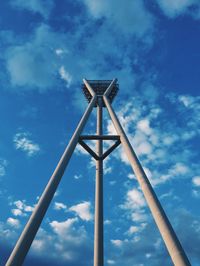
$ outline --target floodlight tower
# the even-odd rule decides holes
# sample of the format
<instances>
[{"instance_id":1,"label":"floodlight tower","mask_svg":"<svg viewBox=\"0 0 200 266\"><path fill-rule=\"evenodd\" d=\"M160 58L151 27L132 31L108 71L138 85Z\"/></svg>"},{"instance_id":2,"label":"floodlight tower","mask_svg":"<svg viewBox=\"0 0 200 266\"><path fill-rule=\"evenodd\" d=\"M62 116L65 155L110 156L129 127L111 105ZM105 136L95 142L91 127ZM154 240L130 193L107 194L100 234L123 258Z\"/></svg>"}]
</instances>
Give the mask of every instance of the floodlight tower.
<instances>
[{"instance_id":1,"label":"floodlight tower","mask_svg":"<svg viewBox=\"0 0 200 266\"><path fill-rule=\"evenodd\" d=\"M103 245L103 160L121 143L128 158L137 179L163 239L172 260L175 266L189 266L191 265L172 227L153 189L134 151L111 105L112 102L118 90L118 84L116 79L110 80L88 80L84 79L82 89L89 104L74 133L57 166L37 204L19 239L16 244L5 266L18 266L22 265L43 219L48 208L59 184L73 152L78 142L96 161L96 176L95 199L95 212L94 247L94 266L103 266L104 262ZM91 112L95 106L97 109L97 126L96 135L81 135L82 132ZM103 135L103 108L107 109L118 135ZM116 141L107 151L103 152L103 140L111 140ZM86 144L85 140L96 140L96 151L94 151Z\"/></svg>"}]
</instances>

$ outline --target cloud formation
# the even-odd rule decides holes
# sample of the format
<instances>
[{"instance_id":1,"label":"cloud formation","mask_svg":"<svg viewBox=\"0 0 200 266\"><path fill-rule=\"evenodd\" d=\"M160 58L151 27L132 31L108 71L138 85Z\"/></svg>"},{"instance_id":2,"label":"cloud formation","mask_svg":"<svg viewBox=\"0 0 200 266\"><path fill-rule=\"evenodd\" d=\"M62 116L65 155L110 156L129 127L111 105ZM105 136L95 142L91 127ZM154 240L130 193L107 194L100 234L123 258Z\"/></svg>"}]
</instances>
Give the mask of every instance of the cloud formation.
<instances>
[{"instance_id":1,"label":"cloud formation","mask_svg":"<svg viewBox=\"0 0 200 266\"><path fill-rule=\"evenodd\" d=\"M17 219L10 217L7 219L7 222L11 227L18 228L20 227L20 221Z\"/></svg>"},{"instance_id":2,"label":"cloud formation","mask_svg":"<svg viewBox=\"0 0 200 266\"><path fill-rule=\"evenodd\" d=\"M3 159L0 158L0 177L5 176L6 172L6 168L8 164L7 160Z\"/></svg>"},{"instance_id":3,"label":"cloud formation","mask_svg":"<svg viewBox=\"0 0 200 266\"><path fill-rule=\"evenodd\" d=\"M129 34L134 34L138 37L142 37L146 34L153 29L154 19L150 12L146 8L143 0L142 1L138 0L132 1L127 0L123 3L119 0L115 0L108 1L104 0L100 1L84 0L85 3L91 15L95 18L102 18L106 19L106 23L111 24L111 26L115 26L121 33L126 35Z\"/></svg>"},{"instance_id":4,"label":"cloud formation","mask_svg":"<svg viewBox=\"0 0 200 266\"><path fill-rule=\"evenodd\" d=\"M22 0L11 0L10 3L13 7L24 10L24 9L34 13L38 13L43 17L46 19L48 18L54 5L54 1L52 0L47 0L49 1L43 0L28 0L30 1Z\"/></svg>"},{"instance_id":5,"label":"cloud formation","mask_svg":"<svg viewBox=\"0 0 200 266\"><path fill-rule=\"evenodd\" d=\"M57 49L57 44L61 44L63 37L62 33L57 39L57 34L50 29L50 27L42 23L35 31L29 39L23 42L18 45L9 47L6 54L6 63L8 72L9 72L12 85L15 86L21 87L25 90L32 89L39 89L40 91L44 91L51 88L55 84L59 69L58 65L58 58L53 48Z\"/></svg>"},{"instance_id":6,"label":"cloud formation","mask_svg":"<svg viewBox=\"0 0 200 266\"><path fill-rule=\"evenodd\" d=\"M16 133L13 139L14 144L16 149L19 150L23 151L30 157L36 155L40 150L40 146L36 143L33 142L30 138L30 134L26 132L19 132L21 133Z\"/></svg>"},{"instance_id":7,"label":"cloud formation","mask_svg":"<svg viewBox=\"0 0 200 266\"><path fill-rule=\"evenodd\" d=\"M55 202L54 205L54 209L57 210L66 210L67 208L67 207L64 203L60 202Z\"/></svg>"},{"instance_id":8,"label":"cloud formation","mask_svg":"<svg viewBox=\"0 0 200 266\"><path fill-rule=\"evenodd\" d=\"M170 18L174 18L184 14L187 14L192 16L197 19L199 19L200 17L200 4L198 0L157 0L158 4L164 13L164 14Z\"/></svg>"},{"instance_id":9,"label":"cloud formation","mask_svg":"<svg viewBox=\"0 0 200 266\"><path fill-rule=\"evenodd\" d=\"M92 203L84 201L86 202L84 202L80 203L69 208L69 210L74 211L82 220L89 221L93 219L93 215L92 215L90 210L91 206L91 204Z\"/></svg>"}]
</instances>

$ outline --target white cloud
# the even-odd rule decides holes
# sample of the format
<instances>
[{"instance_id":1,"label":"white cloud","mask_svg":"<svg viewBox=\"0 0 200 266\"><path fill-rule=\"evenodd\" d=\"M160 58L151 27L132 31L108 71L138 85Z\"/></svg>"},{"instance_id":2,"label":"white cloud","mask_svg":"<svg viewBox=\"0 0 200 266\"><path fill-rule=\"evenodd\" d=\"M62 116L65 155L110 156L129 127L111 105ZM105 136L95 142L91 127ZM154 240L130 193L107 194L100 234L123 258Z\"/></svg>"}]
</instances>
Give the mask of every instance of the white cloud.
<instances>
[{"instance_id":1,"label":"white cloud","mask_svg":"<svg viewBox=\"0 0 200 266\"><path fill-rule=\"evenodd\" d=\"M180 95L178 98L179 101L184 104L185 107L189 107L193 106L193 105L195 102L193 97L186 95Z\"/></svg>"},{"instance_id":2,"label":"white cloud","mask_svg":"<svg viewBox=\"0 0 200 266\"><path fill-rule=\"evenodd\" d=\"M12 243L16 241L16 237L19 235L17 234L15 229L18 229L16 228L11 225L10 226L9 230L8 227L8 222L4 223L5 222L0 221L0 235L1 239L5 240L4 241L4 244L7 244L12 242Z\"/></svg>"},{"instance_id":3,"label":"white cloud","mask_svg":"<svg viewBox=\"0 0 200 266\"><path fill-rule=\"evenodd\" d=\"M135 226L130 226L129 230L125 233L130 236L134 236L134 240L135 239L137 238L139 233L140 233L147 227L147 223L142 222L141 218L140 220L136 220L140 222L140 225L139 226L133 225Z\"/></svg>"},{"instance_id":4,"label":"white cloud","mask_svg":"<svg viewBox=\"0 0 200 266\"><path fill-rule=\"evenodd\" d=\"M195 176L195 166L188 168L187 163L194 154L194 153L186 149L182 153L182 148L185 141L188 141L188 137L184 137L185 133L190 136L197 136L198 120L198 112L199 101L198 97L184 97L185 104L181 103L185 108L189 108L188 112L191 113L191 119L188 120L184 113L184 124L192 121L192 134L189 132L184 132L184 129L179 130L178 126L173 126L173 119L171 123L166 124L165 132L161 131L158 125L163 122L162 118L166 119L165 116L167 112L161 109L159 105L149 101L146 98L145 105L145 109L141 108L143 105L136 95L133 100L134 104L131 104L131 100L126 104L129 105L128 112L122 103L119 113L120 113L120 122L127 121L123 125L131 143L136 152L137 155L142 156L141 159L143 165L145 165L144 169L150 181L153 186L159 185L168 182L168 180L174 179L178 177L186 178L191 177L192 171ZM121 147L114 155L119 160L129 165L129 163ZM140 213L135 213L133 219L145 219L144 215ZM173 98L177 109L180 105L180 102L177 104L178 94ZM111 124L109 121L108 126L109 131L112 131ZM134 178L134 174L128 174L128 178ZM157 170L160 165L162 165L162 171ZM151 113L152 109L160 111ZM147 127L148 134L143 133ZM140 125L140 121L145 121L145 120L149 122L142 122ZM151 129L150 125L155 125ZM170 159L166 161L166 156ZM145 167L150 165L151 165L151 168ZM136 112L134 108L138 110ZM157 119L158 115L160 119ZM153 169L152 173L150 169ZM146 147L146 142L148 143Z\"/></svg>"},{"instance_id":5,"label":"white cloud","mask_svg":"<svg viewBox=\"0 0 200 266\"><path fill-rule=\"evenodd\" d=\"M137 128L147 135L149 135L153 132L152 131L149 124L150 124L149 120L147 119L144 119L140 120L137 124Z\"/></svg>"},{"instance_id":6,"label":"white cloud","mask_svg":"<svg viewBox=\"0 0 200 266\"><path fill-rule=\"evenodd\" d=\"M39 145L33 142L30 138L30 134L26 132L19 132L21 133L16 133L16 134L13 139L14 145L15 143L15 148L18 150L24 151L27 155L31 157L32 156L37 154L40 150L40 149Z\"/></svg>"},{"instance_id":7,"label":"white cloud","mask_svg":"<svg viewBox=\"0 0 200 266\"><path fill-rule=\"evenodd\" d=\"M111 24L111 26L114 25L124 34L134 34L140 37L152 30L154 22L153 16L151 14L146 8L144 2L140 0L130 1L126 1L122 3L120 0L115 0L107 1L105 0L99 1L86 0L84 1L89 11L93 16L94 18L98 18L102 17L106 18L106 22Z\"/></svg>"},{"instance_id":8,"label":"white cloud","mask_svg":"<svg viewBox=\"0 0 200 266\"><path fill-rule=\"evenodd\" d=\"M189 14L197 18L199 17L200 8L200 4L198 0L157 0L158 3L164 14L170 18L174 18L184 13ZM190 7L194 6L193 7L195 6L197 10L196 10L195 14Z\"/></svg>"},{"instance_id":9,"label":"white cloud","mask_svg":"<svg viewBox=\"0 0 200 266\"><path fill-rule=\"evenodd\" d=\"M162 140L164 145L169 146L173 144L178 138L178 136L171 134L172 135L168 135L164 136L163 140Z\"/></svg>"},{"instance_id":10,"label":"white cloud","mask_svg":"<svg viewBox=\"0 0 200 266\"><path fill-rule=\"evenodd\" d=\"M146 205L145 200L142 194L139 190L134 188L134 189L128 191L126 195L126 201L124 205L123 206L124 209L129 209L136 210L141 208L145 206Z\"/></svg>"},{"instance_id":11,"label":"white cloud","mask_svg":"<svg viewBox=\"0 0 200 266\"><path fill-rule=\"evenodd\" d=\"M147 155L152 153L152 145L148 142L146 141L141 143L135 148L138 155L138 156L141 155Z\"/></svg>"},{"instance_id":12,"label":"white cloud","mask_svg":"<svg viewBox=\"0 0 200 266\"><path fill-rule=\"evenodd\" d=\"M25 200L21 201L22 200L18 200L11 203L11 205L13 205L18 208L11 209L11 213L12 212L14 216L19 216L24 217L22 216L27 216L27 213L32 212L34 210L34 206L27 205Z\"/></svg>"},{"instance_id":13,"label":"white cloud","mask_svg":"<svg viewBox=\"0 0 200 266\"><path fill-rule=\"evenodd\" d=\"M200 118L199 97L194 97L187 95L170 95L170 101L174 104L176 115L166 124L167 110L161 108L158 102L151 101L144 97L144 95L138 95L136 94L133 100L130 99L126 104L122 103L118 113L120 120L131 143L144 168L149 179L153 186L159 185L167 182L172 179L176 179L177 177L188 178L197 174L197 169L195 165L189 168L186 163L193 157L198 154L187 149L182 150L183 145L188 145L188 141L192 138L199 135L199 124ZM124 163L130 164L121 146L112 156ZM107 131L113 133L114 130L110 121L107 122ZM177 115L184 126L181 125L177 126ZM165 131L161 130L162 123L165 123ZM134 174L128 174L128 178L134 178ZM162 164L162 171L158 170ZM145 107L143 103L143 97L145 100ZM158 110L156 111L150 112L153 110Z\"/></svg>"},{"instance_id":14,"label":"white cloud","mask_svg":"<svg viewBox=\"0 0 200 266\"><path fill-rule=\"evenodd\" d=\"M136 179L135 175L131 173L129 175L128 173L128 178L131 179Z\"/></svg>"},{"instance_id":15,"label":"white cloud","mask_svg":"<svg viewBox=\"0 0 200 266\"><path fill-rule=\"evenodd\" d=\"M81 262L84 255L89 253L90 248L89 245L91 245L90 240L87 236L87 234L83 225L81 226L78 225L78 218L70 218L63 221L59 221L55 220L49 223L50 227L53 231L47 231L40 227L38 232L36 238L33 243L33 247L30 251L34 252L34 256L39 256L44 259L44 257L50 259L52 264L57 263L59 253L59 260L61 264L68 265L83 265L79 263Z\"/></svg>"},{"instance_id":16,"label":"white cloud","mask_svg":"<svg viewBox=\"0 0 200 266\"><path fill-rule=\"evenodd\" d=\"M108 259L107 262L109 265L114 265L115 263L115 261L113 260Z\"/></svg>"},{"instance_id":17,"label":"white cloud","mask_svg":"<svg viewBox=\"0 0 200 266\"><path fill-rule=\"evenodd\" d=\"M9 46L5 54L6 66L10 77L12 88L18 87L18 89L25 90L35 89L43 92L54 87L55 83L57 88L60 88L57 80L59 73L59 69L63 58L58 57L54 49L59 46L59 44L65 43L66 36L64 34L55 32L48 26L46 24L42 24L36 28L34 32L30 35L28 39L22 43L17 44L17 40L15 46ZM65 75L62 77L66 77Z\"/></svg>"},{"instance_id":18,"label":"white cloud","mask_svg":"<svg viewBox=\"0 0 200 266\"><path fill-rule=\"evenodd\" d=\"M131 235L137 232L139 232L139 230L140 230L138 226L131 226L128 231L128 234Z\"/></svg>"},{"instance_id":19,"label":"white cloud","mask_svg":"<svg viewBox=\"0 0 200 266\"><path fill-rule=\"evenodd\" d=\"M112 186L113 186L118 182L116 180L112 180L108 182L110 183L109 184Z\"/></svg>"},{"instance_id":20,"label":"white cloud","mask_svg":"<svg viewBox=\"0 0 200 266\"><path fill-rule=\"evenodd\" d=\"M113 169L112 164L110 160L110 157L108 157L104 160L103 165L103 170L105 175L111 173Z\"/></svg>"},{"instance_id":21,"label":"white cloud","mask_svg":"<svg viewBox=\"0 0 200 266\"><path fill-rule=\"evenodd\" d=\"M6 167L8 164L7 160L3 159L0 159L0 177L5 176L6 172Z\"/></svg>"},{"instance_id":22,"label":"white cloud","mask_svg":"<svg viewBox=\"0 0 200 266\"><path fill-rule=\"evenodd\" d=\"M70 85L72 81L72 76L68 73L70 72L67 72L64 66L61 66L59 69L59 73L61 78L66 82L67 86L71 86Z\"/></svg>"},{"instance_id":23,"label":"white cloud","mask_svg":"<svg viewBox=\"0 0 200 266\"><path fill-rule=\"evenodd\" d=\"M194 186L200 187L200 176L195 176L194 178L193 176L192 182Z\"/></svg>"},{"instance_id":24,"label":"white cloud","mask_svg":"<svg viewBox=\"0 0 200 266\"><path fill-rule=\"evenodd\" d=\"M24 215L22 211L23 210L17 209L12 209L11 211L14 216L23 216Z\"/></svg>"},{"instance_id":25,"label":"white cloud","mask_svg":"<svg viewBox=\"0 0 200 266\"><path fill-rule=\"evenodd\" d=\"M89 221L93 219L93 216L90 211L91 205L91 204L92 203L84 201L86 202L84 202L80 203L69 208L69 210L74 211L82 220Z\"/></svg>"},{"instance_id":26,"label":"white cloud","mask_svg":"<svg viewBox=\"0 0 200 266\"><path fill-rule=\"evenodd\" d=\"M120 207L126 211L128 218L132 220L133 222L140 223L145 222L143 221L147 220L147 216L145 213L146 202L144 197L142 193L138 189L134 188L135 189L128 190L126 194L125 201ZM134 227L133 228L134 230Z\"/></svg>"},{"instance_id":27,"label":"white cloud","mask_svg":"<svg viewBox=\"0 0 200 266\"><path fill-rule=\"evenodd\" d=\"M47 19L48 18L53 7L53 0L43 1L45 0L28 0L30 1L22 0L11 0L10 2L13 7L16 7L22 9L28 10L34 13L38 13L42 15L43 17Z\"/></svg>"},{"instance_id":28,"label":"white cloud","mask_svg":"<svg viewBox=\"0 0 200 266\"><path fill-rule=\"evenodd\" d=\"M88 27L94 26L93 21L85 19L86 14L82 12L79 17L70 17L74 30L73 32L69 31L62 32L54 29L44 23L40 24L37 28L23 39L17 38L12 42L14 45L9 44L4 54L5 63L7 71L10 76L11 85L10 89L24 90L38 90L42 92L52 89L63 89L63 82L58 82L59 78L67 81L67 86L77 84L83 76L97 78L102 75L106 78L113 76L117 76L121 80L121 84L130 94L129 87L133 87L135 80L135 76L132 72L132 63L138 58L137 51L141 49L147 51L152 45L154 19L142 0L128 1L127 6L119 0L115 1L107 1L103 0L98 3L97 1L84 1L94 19L100 16L107 17L102 24L96 25L98 30L93 30L93 33L88 35ZM107 58L113 61L113 69L108 69ZM134 40L139 38L145 44L141 46ZM96 63L96 59L101 53L101 60L99 64ZM83 35L87 37L87 41L82 46ZM96 17L94 10L101 10ZM80 107L80 100L75 103ZM75 91L73 98L77 100ZM130 59L130 53L135 57ZM104 12L104 4L107 12ZM23 0L23 4L28 1ZM32 4L26 3L27 6ZM126 74L126 79L123 78ZM121 53L122 48L124 52Z\"/></svg>"},{"instance_id":29,"label":"white cloud","mask_svg":"<svg viewBox=\"0 0 200 266\"><path fill-rule=\"evenodd\" d=\"M105 220L104 223L106 225L110 225L112 222L109 220Z\"/></svg>"},{"instance_id":30,"label":"white cloud","mask_svg":"<svg viewBox=\"0 0 200 266\"><path fill-rule=\"evenodd\" d=\"M15 201L14 203L16 206L17 207L21 210L24 209L24 203L20 200Z\"/></svg>"},{"instance_id":31,"label":"white cloud","mask_svg":"<svg viewBox=\"0 0 200 266\"><path fill-rule=\"evenodd\" d=\"M75 222L79 221L78 220L77 218L70 218L65 221L61 222L55 221L50 222L50 225L55 233L62 237L67 236L67 233L72 230L72 228Z\"/></svg>"},{"instance_id":32,"label":"white cloud","mask_svg":"<svg viewBox=\"0 0 200 266\"><path fill-rule=\"evenodd\" d=\"M11 227L18 228L20 227L20 221L17 219L10 217L7 219L7 222Z\"/></svg>"},{"instance_id":33,"label":"white cloud","mask_svg":"<svg viewBox=\"0 0 200 266\"><path fill-rule=\"evenodd\" d=\"M0 176L4 176L5 174L5 167L2 165L0 165Z\"/></svg>"},{"instance_id":34,"label":"white cloud","mask_svg":"<svg viewBox=\"0 0 200 266\"><path fill-rule=\"evenodd\" d=\"M55 51L55 53L59 56L60 56L66 52L62 49L61 48L57 48Z\"/></svg>"},{"instance_id":35,"label":"white cloud","mask_svg":"<svg viewBox=\"0 0 200 266\"><path fill-rule=\"evenodd\" d=\"M77 175L78 174L74 175L74 179L78 180L78 179L82 178L82 175L81 174Z\"/></svg>"},{"instance_id":36,"label":"white cloud","mask_svg":"<svg viewBox=\"0 0 200 266\"><path fill-rule=\"evenodd\" d=\"M55 235L52 234L52 232L50 233L46 231L41 227L40 227L37 233L36 237L33 242L31 246L30 253L33 253L35 257L36 256L42 256L43 258L46 256L51 257L52 260L54 257L54 251L55 247L53 247L54 245L54 241L56 241L55 236ZM52 250L51 251L51 252L48 251ZM57 237L57 234L56 236ZM58 240L57 241L58 243Z\"/></svg>"},{"instance_id":37,"label":"white cloud","mask_svg":"<svg viewBox=\"0 0 200 266\"><path fill-rule=\"evenodd\" d=\"M199 199L200 197L200 191L198 190L193 189L192 192L192 196Z\"/></svg>"},{"instance_id":38,"label":"white cloud","mask_svg":"<svg viewBox=\"0 0 200 266\"><path fill-rule=\"evenodd\" d=\"M59 202L55 202L54 205L54 209L57 210L66 210L67 208L67 206L63 203Z\"/></svg>"},{"instance_id":39,"label":"white cloud","mask_svg":"<svg viewBox=\"0 0 200 266\"><path fill-rule=\"evenodd\" d=\"M144 170L152 185L155 186L165 183L170 180L180 176L184 178L188 177L190 173L190 169L184 163L180 162L172 162L175 164L172 164L170 168L164 173L160 173L160 171L155 171L152 173L148 168L144 167Z\"/></svg>"},{"instance_id":40,"label":"white cloud","mask_svg":"<svg viewBox=\"0 0 200 266\"><path fill-rule=\"evenodd\" d=\"M115 240L111 240L111 243L117 247L118 247L122 246L123 242L122 240L117 239Z\"/></svg>"},{"instance_id":41,"label":"white cloud","mask_svg":"<svg viewBox=\"0 0 200 266\"><path fill-rule=\"evenodd\" d=\"M184 175L188 173L189 171L189 169L185 164L178 162L170 169L170 174L171 176L175 175L176 176L180 175Z\"/></svg>"},{"instance_id":42,"label":"white cloud","mask_svg":"<svg viewBox=\"0 0 200 266\"><path fill-rule=\"evenodd\" d=\"M152 254L150 253L146 253L145 256L147 258L151 258L152 256Z\"/></svg>"},{"instance_id":43,"label":"white cloud","mask_svg":"<svg viewBox=\"0 0 200 266\"><path fill-rule=\"evenodd\" d=\"M41 239L35 239L32 244L32 246L31 246L34 251L38 252L42 252L45 247L45 241L44 241Z\"/></svg>"},{"instance_id":44,"label":"white cloud","mask_svg":"<svg viewBox=\"0 0 200 266\"><path fill-rule=\"evenodd\" d=\"M146 220L147 220L147 216L144 212L143 210L138 210L140 211L135 211L131 213L131 219L135 222L142 222Z\"/></svg>"}]
</instances>

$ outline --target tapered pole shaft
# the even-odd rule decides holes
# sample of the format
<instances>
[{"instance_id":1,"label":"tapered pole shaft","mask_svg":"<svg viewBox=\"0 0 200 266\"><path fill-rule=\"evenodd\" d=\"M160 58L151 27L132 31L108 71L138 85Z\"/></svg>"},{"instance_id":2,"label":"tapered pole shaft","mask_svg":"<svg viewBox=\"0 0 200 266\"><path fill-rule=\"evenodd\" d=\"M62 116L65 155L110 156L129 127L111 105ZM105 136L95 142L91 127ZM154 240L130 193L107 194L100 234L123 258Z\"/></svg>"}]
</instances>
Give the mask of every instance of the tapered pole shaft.
<instances>
[{"instance_id":1,"label":"tapered pole shaft","mask_svg":"<svg viewBox=\"0 0 200 266\"><path fill-rule=\"evenodd\" d=\"M120 136L120 139L126 154L131 164L133 170L137 178L145 197L153 216L161 234L169 253L173 262L175 266L189 266L191 265L177 237L163 209L149 181L135 153L121 125L107 97L104 95L104 101L117 132Z\"/></svg>"},{"instance_id":2,"label":"tapered pole shaft","mask_svg":"<svg viewBox=\"0 0 200 266\"><path fill-rule=\"evenodd\" d=\"M95 221L94 246L94 266L103 266L104 262L103 237L103 159L102 161L101 159L96 161L96 169L95 200ZM98 135L102 135L103 134L102 125L102 97L98 97L97 112L97 130L96 134ZM102 156L103 150L103 146L102 139L98 139L97 142L96 148L96 152L98 156Z\"/></svg>"},{"instance_id":3,"label":"tapered pole shaft","mask_svg":"<svg viewBox=\"0 0 200 266\"><path fill-rule=\"evenodd\" d=\"M21 266L28 252L37 232L45 214L52 199L57 188L64 173L66 167L77 144L81 133L86 123L96 101L96 96L94 96L87 108L74 133L70 141L59 162L44 191L28 222L25 227L19 239L8 260L5 266Z\"/></svg>"}]
</instances>

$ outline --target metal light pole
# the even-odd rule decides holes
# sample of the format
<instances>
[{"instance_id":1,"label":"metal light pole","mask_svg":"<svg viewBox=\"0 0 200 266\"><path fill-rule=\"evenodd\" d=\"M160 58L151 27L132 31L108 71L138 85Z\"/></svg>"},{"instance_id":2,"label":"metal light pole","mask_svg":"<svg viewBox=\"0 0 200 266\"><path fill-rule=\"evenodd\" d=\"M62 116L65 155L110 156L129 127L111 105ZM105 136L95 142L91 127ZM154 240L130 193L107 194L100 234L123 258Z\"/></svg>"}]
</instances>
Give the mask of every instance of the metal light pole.
<instances>
[{"instance_id":1,"label":"metal light pole","mask_svg":"<svg viewBox=\"0 0 200 266\"><path fill-rule=\"evenodd\" d=\"M169 253L172 260L175 266L189 266L191 265L167 217L148 179L129 141L111 105L112 102L118 90L117 79L109 80L100 80L102 81L92 80L88 81L84 79L83 91L89 103L88 107L85 112L67 147L58 164L30 218L5 266L20 266L23 262L42 221L55 192L58 186L77 143L79 143L96 161L96 177L95 200L95 218L94 241L94 266L103 266L104 262L103 241L103 161L114 149L118 147L121 143L129 160L133 170L137 178L144 195ZM81 135L84 127L93 108L97 106L97 128L96 135ZM103 117L103 106L107 109L118 135L103 135L102 121ZM103 140L113 140L114 143L107 151L103 152ZM85 140L96 140L96 152L91 149L85 142Z\"/></svg>"},{"instance_id":2,"label":"metal light pole","mask_svg":"<svg viewBox=\"0 0 200 266\"><path fill-rule=\"evenodd\" d=\"M96 178L95 199L95 219L94 238L94 266L103 266L104 257L103 242L103 161L104 160L100 159L96 161ZM102 104L103 106L102 98L98 97L97 104L97 133L96 131L97 136L101 136L103 134L102 123ZM100 157L102 156L103 152L103 146L102 139L98 139L100 140L97 140L96 149L96 154Z\"/></svg>"}]
</instances>

